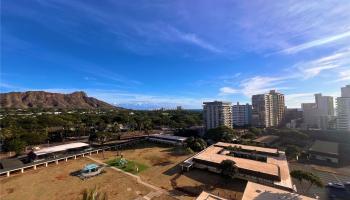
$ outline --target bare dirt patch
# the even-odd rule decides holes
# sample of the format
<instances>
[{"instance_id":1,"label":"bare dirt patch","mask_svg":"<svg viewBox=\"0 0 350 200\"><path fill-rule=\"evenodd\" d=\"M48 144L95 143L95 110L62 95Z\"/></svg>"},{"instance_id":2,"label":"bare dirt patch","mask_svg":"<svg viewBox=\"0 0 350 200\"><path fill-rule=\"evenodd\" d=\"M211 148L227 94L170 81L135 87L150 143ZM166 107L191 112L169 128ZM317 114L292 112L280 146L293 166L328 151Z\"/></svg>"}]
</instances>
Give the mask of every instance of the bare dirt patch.
<instances>
[{"instance_id":1,"label":"bare dirt patch","mask_svg":"<svg viewBox=\"0 0 350 200\"><path fill-rule=\"evenodd\" d=\"M94 163L86 158L82 158L77 160L71 161L64 163L49 165L49 167L36 170L28 171L23 174L14 175L8 178L4 178L0 179L0 199L3 200L54 200L59 200L63 199L68 200L78 200L82 198L82 192L86 189L94 188L96 185L101 192L107 192L109 199L119 199L132 200L138 197L143 196L151 192L151 189L141 184L137 183L136 179L124 174L111 169L107 168L105 173L99 176L83 181L76 177L68 175L72 172L82 168L89 163Z\"/></svg>"}]
</instances>

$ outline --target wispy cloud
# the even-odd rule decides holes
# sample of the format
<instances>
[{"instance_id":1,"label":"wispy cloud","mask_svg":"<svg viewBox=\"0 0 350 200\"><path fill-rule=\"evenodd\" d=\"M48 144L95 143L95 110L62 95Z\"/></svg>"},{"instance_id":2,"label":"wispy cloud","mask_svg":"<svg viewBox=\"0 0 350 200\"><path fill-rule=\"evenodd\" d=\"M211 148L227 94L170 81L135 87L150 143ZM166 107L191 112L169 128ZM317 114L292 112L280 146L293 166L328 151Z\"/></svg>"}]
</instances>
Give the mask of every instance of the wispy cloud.
<instances>
[{"instance_id":1,"label":"wispy cloud","mask_svg":"<svg viewBox=\"0 0 350 200\"><path fill-rule=\"evenodd\" d=\"M338 78L335 80L330 82L341 82L350 81L350 70L348 69L346 70L340 70L338 73Z\"/></svg>"},{"instance_id":2,"label":"wispy cloud","mask_svg":"<svg viewBox=\"0 0 350 200\"><path fill-rule=\"evenodd\" d=\"M330 55L326 56L313 60L305 62L300 62L296 64L288 70L290 71L298 76L302 77L303 79L307 79L312 78L318 75L322 72L328 70L337 69L335 68L345 67L350 65L350 48L348 48L336 52Z\"/></svg>"},{"instance_id":3,"label":"wispy cloud","mask_svg":"<svg viewBox=\"0 0 350 200\"><path fill-rule=\"evenodd\" d=\"M291 54L297 53L304 50L316 47L330 43L343 39L347 37L350 37L350 31L345 32L340 34L330 36L320 39L309 42L304 43L288 48L281 51L282 53Z\"/></svg>"},{"instance_id":4,"label":"wispy cloud","mask_svg":"<svg viewBox=\"0 0 350 200\"><path fill-rule=\"evenodd\" d=\"M254 76L256 77L249 78L242 81L241 85L243 94L250 97L251 95L256 94L264 93L270 90L276 89L280 90L281 89L286 89L286 87L283 87L279 85L289 78L290 77L279 77L259 76Z\"/></svg>"},{"instance_id":5,"label":"wispy cloud","mask_svg":"<svg viewBox=\"0 0 350 200\"><path fill-rule=\"evenodd\" d=\"M229 87L223 87L221 88L220 89L220 94L218 95L222 95L233 94L239 93L239 90Z\"/></svg>"},{"instance_id":6,"label":"wispy cloud","mask_svg":"<svg viewBox=\"0 0 350 200\"><path fill-rule=\"evenodd\" d=\"M14 89L18 88L18 87L12 84L6 83L2 81L0 81L0 87L1 91L3 89Z\"/></svg>"},{"instance_id":7,"label":"wispy cloud","mask_svg":"<svg viewBox=\"0 0 350 200\"><path fill-rule=\"evenodd\" d=\"M289 107L299 108L302 102L303 103L311 103L315 101L314 98L314 94L317 92L312 92L308 93L294 93L285 95L285 100L288 104Z\"/></svg>"},{"instance_id":8,"label":"wispy cloud","mask_svg":"<svg viewBox=\"0 0 350 200\"><path fill-rule=\"evenodd\" d=\"M221 87L220 90L219 95L223 96L224 95L230 95L240 93L250 98L252 95L257 94L265 93L271 90L275 89L279 90L284 89L289 89L286 87L280 85L289 79L291 78L288 76L283 77L265 76L253 76L255 77L248 78L241 81L238 88L234 88L226 86L225 87Z\"/></svg>"},{"instance_id":9,"label":"wispy cloud","mask_svg":"<svg viewBox=\"0 0 350 200\"><path fill-rule=\"evenodd\" d=\"M185 41L197 46L215 53L221 53L222 51L222 50L218 48L206 41L205 41L197 36L196 34L190 33L184 33L179 31L175 31L178 33L179 38Z\"/></svg>"}]
</instances>

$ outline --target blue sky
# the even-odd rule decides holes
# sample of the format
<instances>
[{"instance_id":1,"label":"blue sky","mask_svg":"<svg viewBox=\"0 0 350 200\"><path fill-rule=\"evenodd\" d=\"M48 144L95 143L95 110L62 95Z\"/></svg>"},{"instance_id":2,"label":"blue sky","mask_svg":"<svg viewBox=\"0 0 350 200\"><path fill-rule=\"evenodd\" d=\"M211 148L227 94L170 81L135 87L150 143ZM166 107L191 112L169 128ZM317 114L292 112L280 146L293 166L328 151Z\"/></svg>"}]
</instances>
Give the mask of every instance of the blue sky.
<instances>
[{"instance_id":1,"label":"blue sky","mask_svg":"<svg viewBox=\"0 0 350 200\"><path fill-rule=\"evenodd\" d=\"M200 108L204 100L226 100L244 103L249 102L252 94L264 93L271 89L277 89L286 95L286 102L289 107L300 107L300 102L312 102L314 93L321 92L325 95L339 96L340 87L350 83L350 2L346 0L320 1L293 1L257 0L253 1L207 0L189 0L115 1L109 0L99 1L12 0L1 1L1 92L35 90L42 90L67 93L78 90L86 91L90 95L112 103L133 108L173 107L179 105L189 108Z\"/></svg>"}]
</instances>

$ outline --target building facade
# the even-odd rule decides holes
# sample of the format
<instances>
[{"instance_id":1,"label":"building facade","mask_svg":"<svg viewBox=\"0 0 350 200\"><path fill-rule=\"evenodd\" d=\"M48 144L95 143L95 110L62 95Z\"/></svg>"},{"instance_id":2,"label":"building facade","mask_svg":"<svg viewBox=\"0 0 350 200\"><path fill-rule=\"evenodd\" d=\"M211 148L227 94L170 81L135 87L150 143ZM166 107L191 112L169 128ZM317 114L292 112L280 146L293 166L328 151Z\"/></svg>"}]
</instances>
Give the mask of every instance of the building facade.
<instances>
[{"instance_id":1,"label":"building facade","mask_svg":"<svg viewBox=\"0 0 350 200\"><path fill-rule=\"evenodd\" d=\"M320 92L319 94L315 94L315 103L303 103L302 106L303 113L304 127L307 129L313 128L318 129L324 130L331 129L333 126L331 122L335 120L334 115L335 114L333 97L329 96L323 96Z\"/></svg>"},{"instance_id":2,"label":"building facade","mask_svg":"<svg viewBox=\"0 0 350 200\"><path fill-rule=\"evenodd\" d=\"M282 121L282 126L285 126L289 128L295 128L299 126L301 124L298 122L301 122L303 117L303 113L300 109L294 108L285 108L285 114L283 122Z\"/></svg>"},{"instance_id":3,"label":"building facade","mask_svg":"<svg viewBox=\"0 0 350 200\"><path fill-rule=\"evenodd\" d=\"M252 106L248 104L242 105L238 104L240 103L238 101L237 104L232 107L232 115L233 126L247 126L251 125L252 111Z\"/></svg>"},{"instance_id":4,"label":"building facade","mask_svg":"<svg viewBox=\"0 0 350 200\"><path fill-rule=\"evenodd\" d=\"M344 86L346 87L341 88L341 97L338 97L337 100L337 129L339 130L350 131L350 85Z\"/></svg>"},{"instance_id":5,"label":"building facade","mask_svg":"<svg viewBox=\"0 0 350 200\"><path fill-rule=\"evenodd\" d=\"M213 101L215 102L204 102L203 109L203 113L204 125L207 130L221 126L225 126L233 128L232 127L232 106L231 102Z\"/></svg>"},{"instance_id":6,"label":"building facade","mask_svg":"<svg viewBox=\"0 0 350 200\"><path fill-rule=\"evenodd\" d=\"M258 127L271 127L280 126L282 121L284 117L285 109L285 103L284 94L279 93L274 90L271 90L270 92L266 94L262 94L254 95L252 97L252 125Z\"/></svg>"}]
</instances>

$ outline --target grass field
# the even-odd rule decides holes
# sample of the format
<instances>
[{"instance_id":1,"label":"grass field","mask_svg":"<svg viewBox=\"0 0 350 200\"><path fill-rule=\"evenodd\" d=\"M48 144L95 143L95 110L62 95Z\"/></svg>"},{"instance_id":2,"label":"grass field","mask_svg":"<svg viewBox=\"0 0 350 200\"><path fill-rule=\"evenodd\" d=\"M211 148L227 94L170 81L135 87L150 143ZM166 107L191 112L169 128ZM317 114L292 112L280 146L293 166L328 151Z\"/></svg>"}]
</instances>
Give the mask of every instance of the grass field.
<instances>
[{"instance_id":1,"label":"grass field","mask_svg":"<svg viewBox=\"0 0 350 200\"><path fill-rule=\"evenodd\" d=\"M23 174L17 174L10 177L0 179L0 200L57 200L80 200L82 197L82 192L86 189L94 188L96 185L101 192L106 192L109 199L115 199L132 200L142 196L144 196L151 192L151 189L139 183L133 178L120 172L107 168L102 175L82 181L78 177L70 176L70 173L83 168L87 164L94 163L86 158L82 158L77 160L73 160L66 162L61 162L57 165L53 164L46 168L45 167L41 167L36 170L27 171Z\"/></svg>"},{"instance_id":2,"label":"grass field","mask_svg":"<svg viewBox=\"0 0 350 200\"><path fill-rule=\"evenodd\" d=\"M125 158L126 163L124 164L122 163L123 159L121 158L116 158L118 159L113 159L106 162L107 164L111 166L116 167L123 170L124 171L134 174L137 174L149 168L148 166L138 162L131 160L126 160Z\"/></svg>"}]
</instances>

